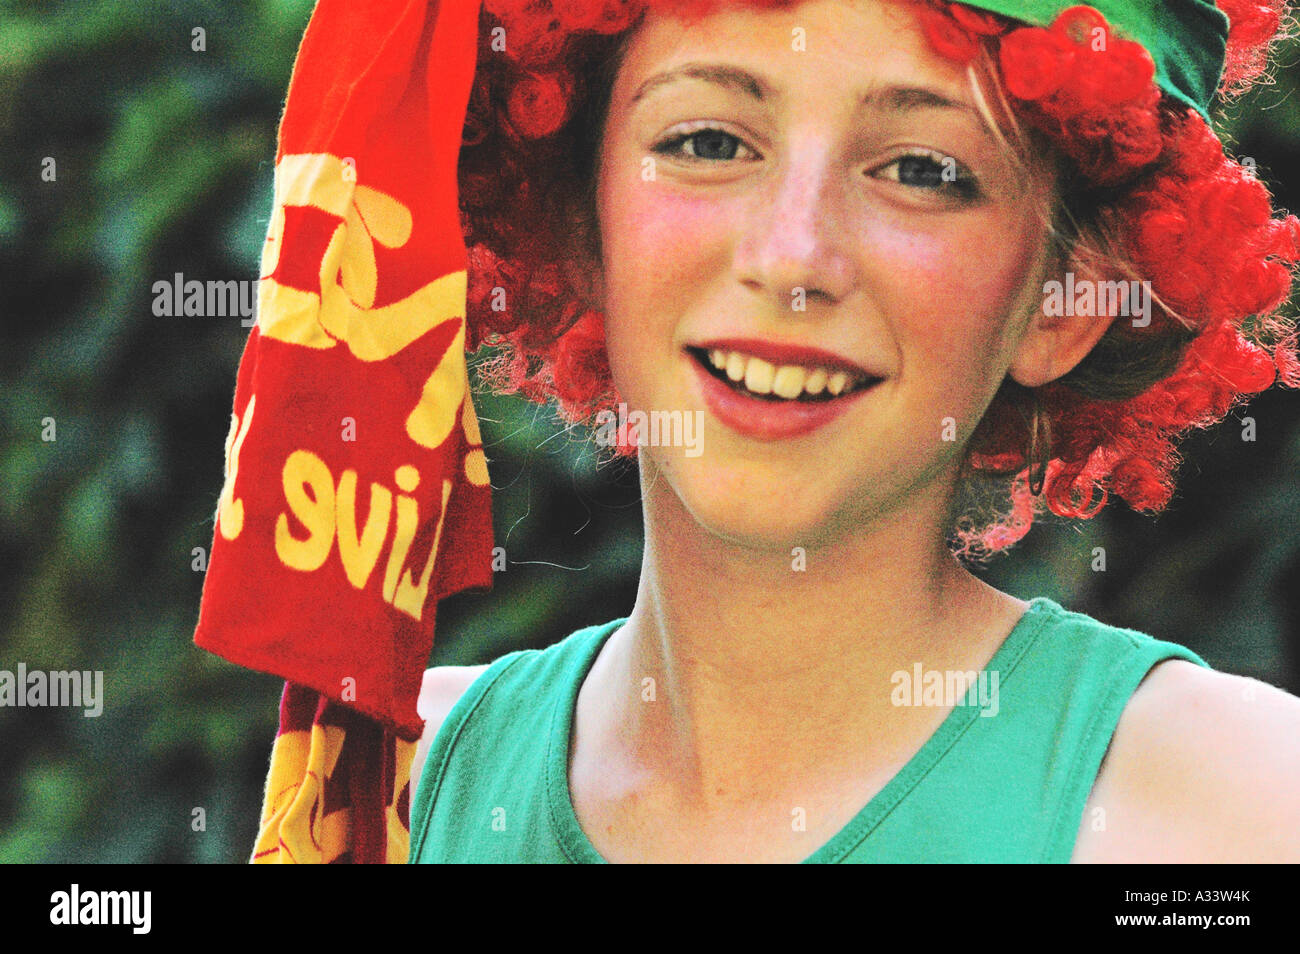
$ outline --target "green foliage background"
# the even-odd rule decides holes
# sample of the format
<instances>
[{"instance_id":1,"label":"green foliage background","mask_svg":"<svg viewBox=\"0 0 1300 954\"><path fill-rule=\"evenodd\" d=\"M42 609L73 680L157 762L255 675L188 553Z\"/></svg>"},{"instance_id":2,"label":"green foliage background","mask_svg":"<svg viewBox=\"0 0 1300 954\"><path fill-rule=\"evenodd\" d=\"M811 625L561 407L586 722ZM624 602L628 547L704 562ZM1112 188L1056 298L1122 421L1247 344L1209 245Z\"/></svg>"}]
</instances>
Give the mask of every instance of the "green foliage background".
<instances>
[{"instance_id":1,"label":"green foliage background","mask_svg":"<svg viewBox=\"0 0 1300 954\"><path fill-rule=\"evenodd\" d=\"M276 124L310 0L250 0L241 3L0 0L0 380L0 669L104 669L105 713L88 719L78 710L0 708L0 861L242 862L251 848L276 717L280 680L239 669L192 647L202 576L192 568L194 547L209 547L236 368L247 331L237 318L155 318L151 284L179 272L208 279L254 279L270 209ZM988 568L990 581L1024 598L1042 594L1105 620L1185 643L1215 665L1300 691L1300 394L1269 392L1240 412L1256 419L1257 441L1244 443L1234 420L1187 443L1180 495L1156 520L1113 507L1090 524L1039 526L1016 553ZM554 426L549 412L506 398L483 396L479 404L494 485L496 532L511 561L490 594L462 594L441 605L435 662L482 663L511 648L546 645L582 625L626 614L635 594L642 533L635 472L597 465L583 437ZM1300 156L1300 73L1295 46L1284 51L1277 84L1246 99L1223 124L1239 155L1254 156L1284 208L1299 207L1293 171ZM1090 570L1094 546L1107 548L1107 572ZM56 159L57 181L40 177L45 156ZM194 28L206 30L206 51L190 48ZM56 422L57 441L40 439L45 418ZM195 808L204 809L206 831L190 828Z\"/></svg>"}]
</instances>

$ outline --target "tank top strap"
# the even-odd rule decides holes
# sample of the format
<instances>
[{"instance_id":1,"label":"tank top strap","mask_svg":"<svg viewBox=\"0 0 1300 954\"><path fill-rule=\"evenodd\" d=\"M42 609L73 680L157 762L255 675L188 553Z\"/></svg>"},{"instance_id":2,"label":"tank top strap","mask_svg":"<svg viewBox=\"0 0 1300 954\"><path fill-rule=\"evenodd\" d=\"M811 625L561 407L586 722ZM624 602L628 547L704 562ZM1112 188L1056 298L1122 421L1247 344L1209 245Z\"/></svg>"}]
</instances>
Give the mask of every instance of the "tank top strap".
<instances>
[{"instance_id":1,"label":"tank top strap","mask_svg":"<svg viewBox=\"0 0 1300 954\"><path fill-rule=\"evenodd\" d=\"M837 856L817 860L918 862L1069 862L1087 801L1114 732L1131 696L1154 665L1173 658L1208 665L1191 649L1132 630L1110 626L1040 596L986 668L980 693L993 686L991 704L958 706L936 734L941 750L922 760L904 792L850 839L839 843ZM1104 826L1103 814L1093 820Z\"/></svg>"},{"instance_id":2,"label":"tank top strap","mask_svg":"<svg viewBox=\"0 0 1300 954\"><path fill-rule=\"evenodd\" d=\"M500 657L479 676L452 708L432 741L411 810L410 861L465 862L562 862L572 860L561 851L561 826L553 816L548 765L559 760L567 767L568 722L582 682L605 640L627 620L622 618L578 630L545 650L519 650Z\"/></svg>"}]
</instances>

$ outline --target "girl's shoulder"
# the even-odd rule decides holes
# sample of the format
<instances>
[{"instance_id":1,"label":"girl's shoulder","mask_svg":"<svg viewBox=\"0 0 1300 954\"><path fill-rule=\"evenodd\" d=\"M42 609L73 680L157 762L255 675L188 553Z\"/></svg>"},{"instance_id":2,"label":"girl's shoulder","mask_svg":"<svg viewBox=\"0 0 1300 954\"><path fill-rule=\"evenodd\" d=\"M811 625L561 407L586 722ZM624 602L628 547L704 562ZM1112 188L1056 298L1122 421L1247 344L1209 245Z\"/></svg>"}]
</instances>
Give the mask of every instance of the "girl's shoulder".
<instances>
[{"instance_id":1,"label":"girl's shoulder","mask_svg":"<svg viewBox=\"0 0 1300 954\"><path fill-rule=\"evenodd\" d=\"M564 691L572 681L572 677L585 669L604 642L627 618L623 617L601 624L583 627L544 649L522 649L506 653L489 664L473 666L438 666L425 669L416 708L425 725L414 753L410 776L412 796L416 791L426 758L441 728L461 700L470 701L509 670L520 670L510 681L516 690L527 688L526 692L515 691L515 699L540 701L535 690L540 686L548 686L551 691Z\"/></svg>"},{"instance_id":2,"label":"girl's shoulder","mask_svg":"<svg viewBox=\"0 0 1300 954\"><path fill-rule=\"evenodd\" d=\"M429 750L443 723L457 703L475 681L487 671L488 665L473 666L439 666L426 669L417 702L417 712L424 721L424 729L415 749L410 772L410 796L414 798Z\"/></svg>"},{"instance_id":3,"label":"girl's shoulder","mask_svg":"<svg viewBox=\"0 0 1300 954\"><path fill-rule=\"evenodd\" d=\"M1300 699L1259 680L1222 673L1182 660L1169 660L1154 667L1131 697L1118 724L1084 812L1073 860L1081 862L1300 862Z\"/></svg>"}]
</instances>

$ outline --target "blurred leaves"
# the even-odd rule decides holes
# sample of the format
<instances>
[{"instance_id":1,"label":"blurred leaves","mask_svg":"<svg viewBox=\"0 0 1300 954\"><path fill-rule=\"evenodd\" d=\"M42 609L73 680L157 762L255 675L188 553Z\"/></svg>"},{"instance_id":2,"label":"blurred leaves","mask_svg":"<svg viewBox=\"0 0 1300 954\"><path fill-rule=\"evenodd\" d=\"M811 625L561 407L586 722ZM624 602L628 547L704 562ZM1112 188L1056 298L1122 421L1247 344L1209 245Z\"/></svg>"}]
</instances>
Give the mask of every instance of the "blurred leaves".
<instances>
[{"instance_id":1,"label":"blurred leaves","mask_svg":"<svg viewBox=\"0 0 1300 954\"><path fill-rule=\"evenodd\" d=\"M153 282L183 271L218 280L254 278L269 209L277 123L296 46L311 10L310 0L232 4L83 2L0 3L0 318L4 332L0 518L0 668L104 670L106 701L98 719L59 709L0 709L0 860L236 861L246 858L256 825L261 781L275 728L279 681L243 671L195 649L191 641L203 576L191 568L193 547L209 548L235 370L247 332L238 319L159 319L151 311ZM191 831L192 808L205 806L207 831ZM55 181L41 178L47 156L54 160ZM203 51L192 48L194 29L205 30Z\"/></svg>"}]
</instances>

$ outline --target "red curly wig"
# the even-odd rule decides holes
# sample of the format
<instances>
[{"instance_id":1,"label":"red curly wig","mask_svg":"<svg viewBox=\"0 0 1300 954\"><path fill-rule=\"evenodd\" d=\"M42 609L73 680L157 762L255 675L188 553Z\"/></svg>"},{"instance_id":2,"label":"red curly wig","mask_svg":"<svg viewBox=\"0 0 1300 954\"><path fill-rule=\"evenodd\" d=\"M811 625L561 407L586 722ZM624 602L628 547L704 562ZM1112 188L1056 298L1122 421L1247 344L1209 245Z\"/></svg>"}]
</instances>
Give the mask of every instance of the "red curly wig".
<instances>
[{"instance_id":1,"label":"red curly wig","mask_svg":"<svg viewBox=\"0 0 1300 954\"><path fill-rule=\"evenodd\" d=\"M1222 144L1199 114L1158 89L1152 58L1141 45L1112 34L1102 14L1089 7L1071 7L1047 27L1031 26L943 0L896 0L914 5L932 48L961 64L981 62L1017 124L1054 153L1063 172L1057 239L1066 250L1092 236L1109 237L1109 261L1150 282L1153 294L1151 325L1138 330L1116 321L1079 368L1032 392L1008 380L999 391L967 447L963 474L999 476L1009 487L1011 506L992 519L955 521L953 549L967 559L982 559L1022 539L1042 505L1062 517L1091 518L1114 493L1137 510L1159 511L1172 497L1177 441L1190 430L1218 422L1240 401L1275 384L1300 387L1294 328L1274 314L1291 294L1292 268L1300 257L1300 219L1274 215L1268 190L1249 169L1225 155ZM541 402L555 400L568 423L584 423L619 402L604 349L603 316L583 305L588 287L572 260L597 260L592 143L598 141L622 45L648 8L685 17L704 15L727 0L485 0L478 73L471 97L460 164L462 222L469 251L468 333L471 350L488 343L501 349L481 370L495 388ZM1284 0L1217 0L1231 24L1220 96L1236 96L1260 77L1285 18ZM1026 425L1032 406L1033 433L1050 439L1034 476ZM748 0L755 7L786 7L795 0ZM1084 41L1105 30L1104 45Z\"/></svg>"}]
</instances>

